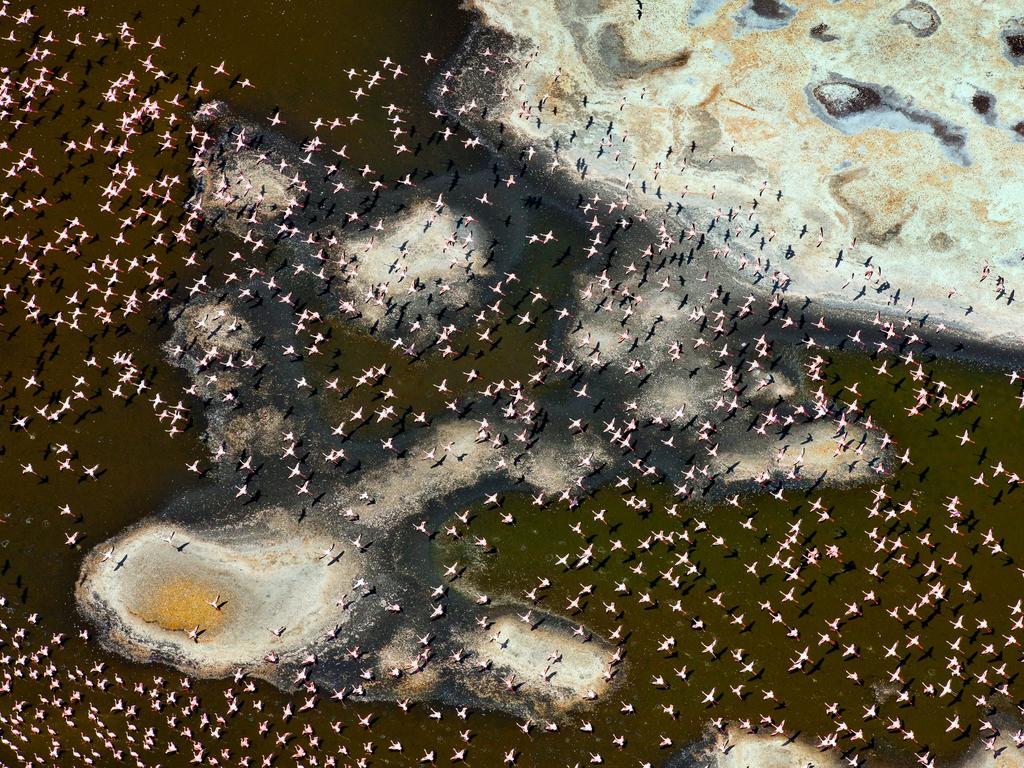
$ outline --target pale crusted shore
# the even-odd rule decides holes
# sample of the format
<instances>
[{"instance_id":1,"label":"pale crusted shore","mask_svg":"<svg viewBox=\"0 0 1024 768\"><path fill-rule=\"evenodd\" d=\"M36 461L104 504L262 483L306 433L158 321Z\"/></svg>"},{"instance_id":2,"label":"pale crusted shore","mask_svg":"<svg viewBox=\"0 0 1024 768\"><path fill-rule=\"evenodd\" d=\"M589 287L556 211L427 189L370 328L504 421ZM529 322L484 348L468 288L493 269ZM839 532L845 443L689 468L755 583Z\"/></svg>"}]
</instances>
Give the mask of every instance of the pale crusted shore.
<instances>
[{"instance_id":1,"label":"pale crusted shore","mask_svg":"<svg viewBox=\"0 0 1024 768\"><path fill-rule=\"evenodd\" d=\"M499 85L490 89L468 74L447 102L454 108L470 97L488 102L487 120L468 118L485 134L499 122L523 145L560 158L553 175L572 187L614 198L627 194L634 206L655 213L679 202L683 228L693 221L700 232L725 211L738 212L744 225L722 253L720 225L714 233L718 273L756 291L784 284L793 297L811 297L821 312L836 311L865 322L877 313L898 320L907 315L999 347L1021 348L1020 302L1013 299L1024 275L1019 255L1024 239L1010 212L1024 195L1024 184L1005 161L1024 141L1024 102L1015 84L1020 63L1007 58L1001 34L1015 25L1016 9L1008 2L993 3L982 16L958 12L941 2L885 7L810 1L770 19L745 0L694 1L645 7L639 23L633 7L578 0L543 5L472 0L488 36L480 48L497 50L503 37L513 59ZM757 203L755 236L743 235L753 201ZM484 62L473 48L463 60L469 71ZM524 116L522 106L542 103L544 110Z\"/></svg>"},{"instance_id":2,"label":"pale crusted shore","mask_svg":"<svg viewBox=\"0 0 1024 768\"><path fill-rule=\"evenodd\" d=\"M326 558L319 555L333 543L327 538L289 530L284 517L271 515L269 522L256 526L230 526L206 533L157 522L146 523L92 550L85 559L76 593L80 609L104 629L104 640L123 654L141 661L160 660L202 676L221 676L238 667L260 667L269 653L284 657L312 647L333 625L347 621L347 614L334 607L335 599L350 589L363 565L361 554L337 546Z\"/></svg>"}]
</instances>

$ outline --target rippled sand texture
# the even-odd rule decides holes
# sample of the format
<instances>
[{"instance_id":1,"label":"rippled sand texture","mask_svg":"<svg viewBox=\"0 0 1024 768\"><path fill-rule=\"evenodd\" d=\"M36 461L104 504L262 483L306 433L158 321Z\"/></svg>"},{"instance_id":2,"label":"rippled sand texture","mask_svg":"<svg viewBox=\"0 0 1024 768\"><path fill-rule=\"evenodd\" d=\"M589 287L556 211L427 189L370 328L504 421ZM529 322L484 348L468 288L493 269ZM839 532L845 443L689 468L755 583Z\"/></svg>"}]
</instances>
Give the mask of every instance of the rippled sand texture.
<instances>
[{"instance_id":1,"label":"rippled sand texture","mask_svg":"<svg viewBox=\"0 0 1024 768\"><path fill-rule=\"evenodd\" d=\"M1015 163L1024 142L1024 97L1019 87L1024 46L1019 6L1009 2L975 3L934 2L836 3L818 0L788 4L777 0L690 0L678 3L644 3L640 20L634 4L576 0L536 4L471 0L486 25L447 100L454 106L485 93L499 95L483 127L504 123L519 141L558 158L552 174L612 199L640 194L652 211L683 205L702 231L714 215L738 210L730 243L719 243L718 254L746 283L789 284L790 290L866 316L912 314L1003 345L1020 345L1021 334L1007 318L1020 317L1012 268L1020 263L1024 234L1014 215L1024 202L1024 183ZM746 220L755 202L763 225L753 230Z\"/></svg>"}]
</instances>

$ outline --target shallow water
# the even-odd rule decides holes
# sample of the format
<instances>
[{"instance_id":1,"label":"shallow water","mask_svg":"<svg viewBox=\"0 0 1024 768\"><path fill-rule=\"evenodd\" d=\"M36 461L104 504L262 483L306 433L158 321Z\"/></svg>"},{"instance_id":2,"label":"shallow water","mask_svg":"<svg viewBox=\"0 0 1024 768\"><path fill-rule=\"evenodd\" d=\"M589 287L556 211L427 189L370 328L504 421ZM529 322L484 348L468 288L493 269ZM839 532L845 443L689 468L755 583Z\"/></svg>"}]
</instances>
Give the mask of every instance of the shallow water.
<instances>
[{"instance_id":1,"label":"shallow water","mask_svg":"<svg viewBox=\"0 0 1024 768\"><path fill-rule=\"evenodd\" d=\"M673 723L666 716L629 719L631 733L648 734L671 730L680 740L698 738L707 718L756 719L767 712L798 726L805 736L823 735L835 726L824 707L835 700L850 723L861 721L861 709L900 690L866 662L841 660L838 650L827 650L810 683L806 672L786 673L792 656L780 630L757 604L766 599L779 606L779 596L795 584L797 597L784 626L809 627L842 614L844 605L862 601L865 592L876 588L885 609L901 603L922 587L921 568L903 568L851 533L876 527L909 541L929 531L938 553L955 546L965 533L945 531L947 498L955 494L974 515L964 530L1005 530L1005 551L1018 552L1020 533L1012 523L1019 505L1017 486L1002 494L980 486L965 494L964 473L975 473L989 451L1017 459L1015 406L1005 398L1008 389L1003 372L939 363L926 367L933 380L978 393L978 405L954 417L940 412L909 420L891 417L913 401L906 378L875 378L867 360L842 354L829 366L831 394L849 401L848 383L860 381L861 405L903 445L910 447L913 462L879 483L857 488L794 491L782 502L766 494L744 498L742 513L729 506L678 505L665 484L633 491L650 505L641 512L628 508L620 492L603 490L576 509L532 507L529 498L507 498L499 512L512 512L516 523L503 526L497 509L479 510L472 533L486 537L498 549L494 555L477 555L472 545L446 536L441 545L445 560L472 560L466 579L477 589L530 591L564 553L578 554L587 542L598 541L597 566L570 573L546 594L541 606L563 611L580 585L594 584L596 596L581 617L604 637L620 624L632 632L624 682L618 696L649 712L669 703L690 714ZM832 519L814 530L804 547L837 545L857 568L846 572L827 565L791 584L780 581L777 573L755 579L745 567L760 559L763 565L796 520L816 501L832 512ZM909 651L903 665L903 681L943 682L944 645L958 634L948 624L960 615L1000 616L1006 608L975 603L975 597L955 595L926 625L931 646ZM940 758L956 756L967 745L946 735L943 717L971 717L977 703L917 696L904 711L905 722ZM862 655L919 633L922 622L875 619L844 622L842 643L856 643ZM1007 582L1021 578L1013 558L980 556L970 559L970 580L979 596L1005 595L1012 602L1016 593ZM610 552L603 531L631 546L657 532L693 532L702 520L710 533L669 547L655 543L646 558ZM873 490L884 486L895 501L912 500L914 513L889 522L868 516ZM680 570L676 556L685 550L700 572L674 587L666 581L665 571ZM648 678L659 673L667 679L684 664L692 671L695 680L661 689L651 686ZM791 702L777 712L748 689L755 679ZM593 717L608 729L623 728L615 695ZM742 674L727 653L746 648L743 658L756 660L756 674ZM968 427L976 444L967 450L951 450L948 443ZM713 709L701 706L702 694L714 686L725 695ZM900 753L902 740L881 735L876 745L884 752ZM620 582L631 590L616 597L616 613L601 609ZM876 561L884 563L885 587L865 571ZM979 674L991 659L971 653L968 668ZM667 635L678 640L675 653L654 652ZM657 599L661 609L637 607L637 593ZM861 673L859 696L845 681L848 670ZM1019 673L1019 658L1003 655L1010 678ZM713 637L719 641L714 661L700 649ZM819 634L803 629L806 644L815 649ZM744 683L748 686L741 699L726 688ZM706 625L694 633L687 624L698 618ZM679 600L681 611L671 614L664 608ZM594 521L593 512L606 511L604 524ZM725 596L721 608L711 601L720 594ZM715 546L713 536L723 536L727 543ZM745 519L753 520L754 531L742 527ZM643 563L642 575L630 570Z\"/></svg>"}]
</instances>

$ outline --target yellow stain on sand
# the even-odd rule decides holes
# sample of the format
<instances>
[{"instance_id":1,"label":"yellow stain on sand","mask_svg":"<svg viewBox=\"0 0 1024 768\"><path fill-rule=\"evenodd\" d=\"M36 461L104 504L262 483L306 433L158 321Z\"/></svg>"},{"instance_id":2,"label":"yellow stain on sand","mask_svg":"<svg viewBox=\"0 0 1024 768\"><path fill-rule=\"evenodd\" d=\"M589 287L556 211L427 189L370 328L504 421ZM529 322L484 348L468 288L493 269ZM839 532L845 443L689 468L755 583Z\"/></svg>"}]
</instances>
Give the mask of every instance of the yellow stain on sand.
<instances>
[{"instance_id":1,"label":"yellow stain on sand","mask_svg":"<svg viewBox=\"0 0 1024 768\"><path fill-rule=\"evenodd\" d=\"M139 603L132 607L132 612L144 621L157 624L164 629L172 631L188 631L198 626L210 634L223 622L226 606L219 611L209 603L219 596L221 603L228 599L226 595L219 593L215 586L188 578L174 578L160 584L143 596Z\"/></svg>"}]
</instances>

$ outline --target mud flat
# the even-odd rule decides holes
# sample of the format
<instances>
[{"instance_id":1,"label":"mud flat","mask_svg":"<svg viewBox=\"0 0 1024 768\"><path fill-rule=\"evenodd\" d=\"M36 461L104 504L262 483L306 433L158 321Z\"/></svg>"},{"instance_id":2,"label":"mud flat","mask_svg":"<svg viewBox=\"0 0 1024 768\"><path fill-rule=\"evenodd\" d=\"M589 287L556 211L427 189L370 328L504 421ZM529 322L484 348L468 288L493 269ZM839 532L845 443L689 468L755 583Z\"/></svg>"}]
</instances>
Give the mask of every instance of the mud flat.
<instances>
[{"instance_id":1,"label":"mud flat","mask_svg":"<svg viewBox=\"0 0 1024 768\"><path fill-rule=\"evenodd\" d=\"M335 488L325 502L326 508L342 512L352 507L358 512L360 521L373 528L390 530L412 516L424 514L431 503L459 490L479 484L486 476L496 474L494 466L500 455L486 443L477 439L478 431L472 422L440 422L411 446L408 459L388 458L369 471L356 484Z\"/></svg>"},{"instance_id":2,"label":"mud flat","mask_svg":"<svg viewBox=\"0 0 1024 768\"><path fill-rule=\"evenodd\" d=\"M448 203L443 193L432 199L409 198L395 208L380 205L380 212L358 202L372 190L358 179L339 170L322 179L305 173L299 145L229 110L223 102L215 102L195 121L209 133L202 155L205 163L193 170L196 191L190 203L212 227L262 247L280 246L290 252L307 275L341 280L344 313L366 329L408 320L403 336L407 340L433 340L442 324L441 315L463 306L478 295L482 280L493 273L490 265L499 244L488 225L458 202ZM322 217L307 215L304 209L334 211ZM337 212L342 208L360 210L354 219ZM296 170L284 173L279 163Z\"/></svg>"},{"instance_id":3,"label":"mud flat","mask_svg":"<svg viewBox=\"0 0 1024 768\"><path fill-rule=\"evenodd\" d=\"M780 737L729 731L724 734L719 734L714 745L708 744L700 745L686 756L678 755L668 763L674 768L681 768L685 765L700 765L706 768L799 768L811 765L821 768L839 768L846 763L839 754L820 751L801 741L791 741Z\"/></svg>"},{"instance_id":4,"label":"mud flat","mask_svg":"<svg viewBox=\"0 0 1024 768\"><path fill-rule=\"evenodd\" d=\"M700 766L704 768L803 768L810 766L817 768L838 768L849 765L843 754L836 750L816 749L803 738L795 740L785 737L746 732L728 729L673 756L666 764L670 768L683 768L687 766ZM1024 764L1024 757L1008 733L995 735L992 739L992 749L986 749L980 743L970 747L962 757L946 764L960 768L980 768L985 765L1000 768L1018 768ZM884 758L873 758L868 764L892 768L901 764Z\"/></svg>"},{"instance_id":5,"label":"mud flat","mask_svg":"<svg viewBox=\"0 0 1024 768\"><path fill-rule=\"evenodd\" d=\"M544 623L539 625L524 623L517 615L499 617L488 630L475 632L468 644L478 658L492 660L495 673L504 680L490 681L492 686L496 682L504 692L495 695L509 696L521 693L548 703L556 709L563 709L599 696L611 685L605 677L610 650L599 641L592 639L584 642L567 628ZM516 694L508 690L508 684L516 688ZM538 615L533 619L537 623L542 617Z\"/></svg>"},{"instance_id":6,"label":"mud flat","mask_svg":"<svg viewBox=\"0 0 1024 768\"><path fill-rule=\"evenodd\" d=\"M346 238L344 242L345 252L335 270L342 277L348 279L348 295L362 303L364 316L371 322L385 318L391 300L405 306L405 315L434 333L438 327L436 306L432 312L430 305L433 301L453 309L462 306L477 296L479 282L494 272L489 265L496 244L486 227L466 213L460 213L443 204L425 200L416 203L396 221L388 222L386 236L378 236L376 231ZM411 334L417 337L428 336L425 332Z\"/></svg>"},{"instance_id":7,"label":"mud flat","mask_svg":"<svg viewBox=\"0 0 1024 768\"><path fill-rule=\"evenodd\" d=\"M849 425L842 434L837 434L834 423L817 421L795 427L790 437L786 439L745 440L726 447L715 465L728 472L725 476L728 481L767 480L806 485L820 480L828 486L849 485L866 482L883 472L891 452L883 449L878 438L858 425Z\"/></svg>"},{"instance_id":8,"label":"mud flat","mask_svg":"<svg viewBox=\"0 0 1024 768\"><path fill-rule=\"evenodd\" d=\"M488 104L487 118L467 113L476 128L485 134L500 123L523 143L561 158L555 174L570 188L629 198L636 207L662 213L680 204L682 224L706 231L716 211L757 209L758 234L733 239L721 263L737 269L741 259L758 260L733 278L766 289L780 281L800 300L805 296L863 321L876 314L919 317L1000 346L1021 347L1020 306L1013 293L1024 286L1020 258L1024 237L1010 212L1024 197L1024 183L1004 159L1019 152L1024 101L1017 83L1020 60L1005 40L1016 39L1019 9L1009 2L996 2L980 17L922 1L878 7L821 0L796 4L720 0L646 6L639 21L634 6L574 0L544 4L472 0L481 15L482 31L463 59L462 87L446 103L456 108L471 96ZM506 78L494 89L475 72L498 63ZM712 245L721 252L721 234L711 232Z\"/></svg>"},{"instance_id":9,"label":"mud flat","mask_svg":"<svg viewBox=\"0 0 1024 768\"><path fill-rule=\"evenodd\" d=\"M106 630L105 639L116 651L139 661L159 660L201 676L222 676L237 668L263 665L265 656L273 652L282 657L312 647L331 626L346 621L346 613L331 609L337 597L351 588L362 567L360 554L337 549L322 560L318 555L332 543L299 531L287 531L283 518L271 516L261 525L229 526L206 532L177 528L158 522L147 523L94 549L86 558L77 590L80 609ZM188 637L198 627L198 640Z\"/></svg>"}]
</instances>

